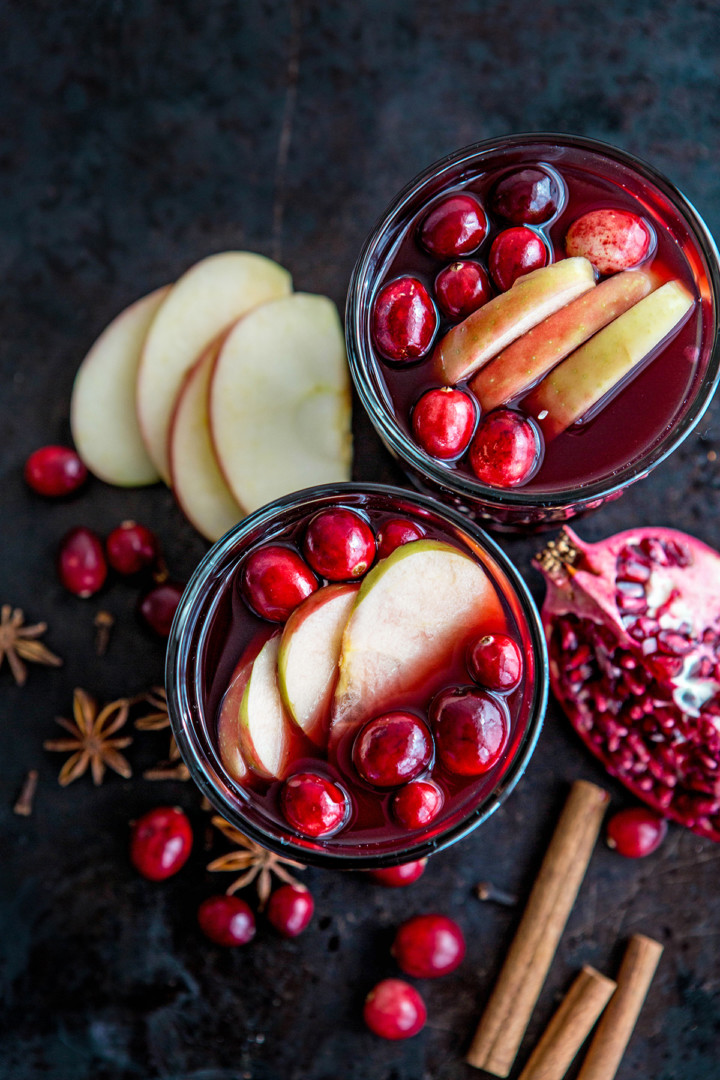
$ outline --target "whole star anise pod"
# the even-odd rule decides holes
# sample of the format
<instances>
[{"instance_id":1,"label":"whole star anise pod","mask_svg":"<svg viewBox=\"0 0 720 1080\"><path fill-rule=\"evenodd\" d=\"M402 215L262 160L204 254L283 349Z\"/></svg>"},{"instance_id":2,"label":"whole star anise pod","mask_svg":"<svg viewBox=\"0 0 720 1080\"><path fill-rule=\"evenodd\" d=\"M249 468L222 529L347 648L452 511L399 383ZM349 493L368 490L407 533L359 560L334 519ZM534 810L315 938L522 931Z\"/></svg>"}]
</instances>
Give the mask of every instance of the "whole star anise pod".
<instances>
[{"instance_id":1,"label":"whole star anise pod","mask_svg":"<svg viewBox=\"0 0 720 1080\"><path fill-rule=\"evenodd\" d=\"M24 625L24 615L21 609L12 609L11 605L7 604L0 609L0 666L6 657L17 685L23 686L27 677L27 669L24 661L55 667L63 665L62 659L54 654L41 642L37 640L47 629L47 624L43 622L32 625Z\"/></svg>"},{"instance_id":2,"label":"whole star anise pod","mask_svg":"<svg viewBox=\"0 0 720 1080\"><path fill-rule=\"evenodd\" d=\"M215 816L211 819L213 824L231 843L238 845L236 849L221 856L208 864L207 869L212 872L231 872L240 870L244 871L226 890L227 895L231 895L255 881L261 910L271 894L273 873L286 884L296 885L300 883L284 868L288 866L301 870L305 869L304 865L288 858L277 855L251 840L220 816Z\"/></svg>"},{"instance_id":3,"label":"whole star anise pod","mask_svg":"<svg viewBox=\"0 0 720 1080\"><path fill-rule=\"evenodd\" d=\"M62 767L58 779L61 786L67 786L86 772L89 767L95 785L101 785L107 766L127 780L132 774L131 765L119 751L129 746L133 739L128 736L112 738L126 724L130 703L128 699L122 698L107 704L101 711L93 698L83 689L75 688L73 698L73 722L58 716L55 721L68 731L71 738L44 741L45 749L58 752L71 752L71 756Z\"/></svg>"}]
</instances>

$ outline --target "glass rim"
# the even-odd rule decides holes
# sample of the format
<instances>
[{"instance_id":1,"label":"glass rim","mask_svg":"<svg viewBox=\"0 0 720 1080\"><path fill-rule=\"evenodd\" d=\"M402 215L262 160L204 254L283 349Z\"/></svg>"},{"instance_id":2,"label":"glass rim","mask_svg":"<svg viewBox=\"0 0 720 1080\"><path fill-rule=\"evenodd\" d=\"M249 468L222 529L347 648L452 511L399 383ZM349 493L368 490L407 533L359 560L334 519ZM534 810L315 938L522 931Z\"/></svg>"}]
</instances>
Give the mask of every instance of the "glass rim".
<instances>
[{"instance_id":1,"label":"glass rim","mask_svg":"<svg viewBox=\"0 0 720 1080\"><path fill-rule=\"evenodd\" d=\"M359 870L394 866L421 859L460 840L488 819L504 802L523 775L536 746L545 716L549 684L549 665L544 632L538 609L523 577L498 543L471 519L414 490L378 483L349 482L306 488L273 501L242 520L210 549L194 572L184 592L173 622L167 648L165 671L168 707L173 735L194 782L219 813L251 839L276 853L290 855L305 863L324 867ZM406 500L461 529L480 545L500 567L516 596L526 624L536 661L534 682L525 730L515 754L496 787L475 807L437 836L413 843L398 852L356 854L317 850L273 835L244 817L225 794L227 783L216 764L206 753L192 719L197 711L188 689L192 684L194 698L200 702L200 663L207 627L196 632L206 594L207 584L249 534L272 523L283 511L330 496L342 500L343 495L379 495Z\"/></svg>"},{"instance_id":2,"label":"glass rim","mask_svg":"<svg viewBox=\"0 0 720 1080\"><path fill-rule=\"evenodd\" d=\"M473 143L435 161L410 180L391 201L371 229L353 269L347 295L345 317L346 346L351 373L358 395L374 426L388 448L419 475L454 494L481 502L490 509L525 508L552 510L573 505L581 511L589 503L621 493L630 484L646 475L676 450L702 419L720 382L720 349L717 342L720 323L720 252L701 216L684 194L658 169L629 152L604 142L578 135L539 131L519 133ZM632 462L608 476L578 486L549 491L530 489L498 489L456 472L429 458L402 429L377 392L369 375L371 367L365 354L363 325L364 303L363 287L370 275L374 253L410 202L428 182L457 167L472 164L491 152L541 141L597 152L630 168L656 185L682 215L695 239L706 266L712 295L712 322L708 363L693 397L682 416L665 435Z\"/></svg>"}]
</instances>

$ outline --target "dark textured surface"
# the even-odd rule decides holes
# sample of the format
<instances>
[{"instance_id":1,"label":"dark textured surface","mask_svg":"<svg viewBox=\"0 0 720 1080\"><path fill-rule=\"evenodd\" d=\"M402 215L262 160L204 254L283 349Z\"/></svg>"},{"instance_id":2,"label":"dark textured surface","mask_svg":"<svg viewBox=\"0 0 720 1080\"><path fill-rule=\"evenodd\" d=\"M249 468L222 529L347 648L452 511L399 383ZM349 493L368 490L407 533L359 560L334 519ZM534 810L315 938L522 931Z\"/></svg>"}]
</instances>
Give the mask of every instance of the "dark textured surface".
<instances>
[{"instance_id":1,"label":"dark textured surface","mask_svg":"<svg viewBox=\"0 0 720 1080\"><path fill-rule=\"evenodd\" d=\"M212 251L245 246L283 259L300 289L327 292L341 305L354 258L368 229L396 189L431 160L467 142L512 131L560 129L607 139L650 160L677 182L719 233L720 22L713 2L503 3L360 2L347 4L109 0L63 4L6 0L0 11L0 362L2 547L0 597L49 622L48 643L67 659L60 671L34 669L24 690L0 670L0 859L1 1080L129 1080L136 1077L181 1080L471 1080L462 1056L517 916L472 899L471 885L486 878L525 897L568 784L576 776L605 780L553 707L527 775L507 805L481 832L434 859L418 885L394 893L354 876L307 871L318 909L311 929L295 942L281 942L263 927L251 947L227 953L202 940L193 922L197 902L219 884L205 873L204 818L190 785L150 784L139 773L166 752L166 735L140 735L129 752L137 778L94 789L86 778L62 792L55 783L58 760L41 750L79 683L106 700L161 679L163 650L133 622L134 588L119 583L85 604L63 593L53 574L53 551L64 530L80 521L103 532L133 516L159 531L175 574L187 576L205 549L163 488L123 492L94 482L75 500L51 505L30 494L21 481L22 461L38 444L68 439L68 397L76 365L98 332L119 309ZM715 1080L720 1076L719 849L674 827L659 854L641 863L598 849L525 1042L522 1061L580 963L614 971L621 938L640 930L664 942L666 955L619 1075L620 1080ZM381 1043L362 1028L362 997L378 978L396 972L387 952L393 928L406 914L435 908L456 916L468 933L468 959L455 974L423 986L430 1014L426 1031L406 1044ZM719 441L717 406L683 448L649 479L580 525L589 540L642 521L673 524L720 547L718 464L707 456ZM196 852L180 876L161 886L139 880L126 857L128 820L160 801L181 802L197 824ZM362 416L356 412L356 478L402 480ZM13 816L13 798L30 766L41 771L34 816ZM107 658L94 657L92 620L101 606L118 617ZM535 541L503 540L540 597L540 582L528 565ZM609 784L617 806L628 800L619 786Z\"/></svg>"}]
</instances>

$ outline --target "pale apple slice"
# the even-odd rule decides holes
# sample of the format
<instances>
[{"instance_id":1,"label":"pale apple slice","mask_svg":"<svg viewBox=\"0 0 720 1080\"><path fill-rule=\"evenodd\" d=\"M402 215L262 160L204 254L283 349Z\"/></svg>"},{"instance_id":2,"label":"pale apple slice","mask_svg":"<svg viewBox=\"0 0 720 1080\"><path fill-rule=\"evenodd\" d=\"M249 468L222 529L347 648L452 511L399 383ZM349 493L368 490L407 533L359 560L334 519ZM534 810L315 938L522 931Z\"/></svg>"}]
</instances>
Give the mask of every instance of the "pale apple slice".
<instances>
[{"instance_id":1,"label":"pale apple slice","mask_svg":"<svg viewBox=\"0 0 720 1080\"><path fill-rule=\"evenodd\" d=\"M250 252L224 252L204 259L193 266L176 282L162 303L148 331L138 372L136 405L140 428L147 451L163 479L169 482L168 436L173 406L184 377L200 355L221 332L256 306L290 293L293 286L288 272L268 258Z\"/></svg>"},{"instance_id":2,"label":"pale apple slice","mask_svg":"<svg viewBox=\"0 0 720 1080\"><path fill-rule=\"evenodd\" d=\"M262 647L255 660L240 703L239 716L240 752L247 765L260 775L268 779L284 777L292 762L297 745L296 730L285 709L279 689L277 674L277 664L281 633L277 632Z\"/></svg>"},{"instance_id":3,"label":"pale apple slice","mask_svg":"<svg viewBox=\"0 0 720 1080\"><path fill-rule=\"evenodd\" d=\"M221 704L217 733L220 758L227 773L239 784L243 784L249 777L249 770L240 750L240 706L254 662L263 646L268 639L267 633L260 633L245 650L236 666Z\"/></svg>"},{"instance_id":4,"label":"pale apple slice","mask_svg":"<svg viewBox=\"0 0 720 1080\"><path fill-rule=\"evenodd\" d=\"M331 719L331 739L338 737L349 727L402 704L404 695L420 686L430 687L434 679L442 681L444 672L456 649L464 647L471 634L504 628L503 608L492 581L479 563L449 544L432 540L419 540L401 546L367 573L344 631Z\"/></svg>"},{"instance_id":5,"label":"pale apple slice","mask_svg":"<svg viewBox=\"0 0 720 1080\"><path fill-rule=\"evenodd\" d=\"M135 406L135 386L143 345L149 328L170 287L159 289L130 305L111 322L96 341L82 362L75 377L71 398L70 417L73 440L80 456L90 471L105 482L120 486L143 486L157 482L160 477L145 448L138 423Z\"/></svg>"},{"instance_id":6,"label":"pale apple slice","mask_svg":"<svg viewBox=\"0 0 720 1080\"><path fill-rule=\"evenodd\" d=\"M531 272L517 279L509 290L495 297L449 331L441 340L434 350L432 362L436 377L445 384L452 385L467 378L524 333L595 285L594 272L591 263L586 258L577 257L566 259Z\"/></svg>"},{"instance_id":7,"label":"pale apple slice","mask_svg":"<svg viewBox=\"0 0 720 1080\"><path fill-rule=\"evenodd\" d=\"M169 459L173 491L183 512L198 531L210 541L215 542L243 517L243 512L229 490L217 463L211 441L208 418L208 397L210 378L221 343L219 339L205 351L186 377L175 404L169 438Z\"/></svg>"},{"instance_id":8,"label":"pale apple slice","mask_svg":"<svg viewBox=\"0 0 720 1080\"><path fill-rule=\"evenodd\" d=\"M335 305L326 297L298 293L259 307L237 323L228 335L217 358L210 389L210 424L214 448L221 470L236 500L248 513L285 494L309 486L349 479L351 450L349 378L342 329Z\"/></svg>"},{"instance_id":9,"label":"pale apple slice","mask_svg":"<svg viewBox=\"0 0 720 1080\"><path fill-rule=\"evenodd\" d=\"M360 584L327 585L312 594L293 611L283 629L278 656L278 678L280 692L289 715L304 733L317 745L324 745L327 740L326 722L335 682L343 632L359 590Z\"/></svg>"}]
</instances>

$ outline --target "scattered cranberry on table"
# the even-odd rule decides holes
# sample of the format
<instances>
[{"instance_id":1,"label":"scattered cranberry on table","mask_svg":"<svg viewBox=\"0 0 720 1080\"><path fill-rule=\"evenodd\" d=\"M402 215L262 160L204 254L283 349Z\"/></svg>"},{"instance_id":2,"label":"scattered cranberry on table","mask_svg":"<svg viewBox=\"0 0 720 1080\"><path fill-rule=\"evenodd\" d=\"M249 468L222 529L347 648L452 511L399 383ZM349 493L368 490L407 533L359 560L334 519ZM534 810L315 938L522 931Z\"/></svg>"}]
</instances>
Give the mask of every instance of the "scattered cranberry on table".
<instances>
[{"instance_id":1,"label":"scattered cranberry on table","mask_svg":"<svg viewBox=\"0 0 720 1080\"><path fill-rule=\"evenodd\" d=\"M501 178L494 188L491 200L491 208L494 213L515 225L532 224L541 224L547 222L557 211L561 195L559 185L553 176L541 169L529 167L518 171L512 172Z\"/></svg>"},{"instance_id":2,"label":"scattered cranberry on table","mask_svg":"<svg viewBox=\"0 0 720 1080\"><path fill-rule=\"evenodd\" d=\"M456 193L448 196L434 205L424 219L420 228L420 241L430 253L440 258L449 258L471 253L479 247L487 234L487 218L480 202L470 193Z\"/></svg>"},{"instance_id":3,"label":"scattered cranberry on table","mask_svg":"<svg viewBox=\"0 0 720 1080\"><path fill-rule=\"evenodd\" d=\"M147 527L134 521L127 520L123 522L110 533L106 541L106 553L109 564L115 571L125 576L132 576L152 565L158 555L159 547L155 534Z\"/></svg>"},{"instance_id":4,"label":"scattered cranberry on table","mask_svg":"<svg viewBox=\"0 0 720 1080\"><path fill-rule=\"evenodd\" d=\"M308 565L296 551L282 545L264 545L253 552L247 557L242 580L242 591L249 606L261 617L274 622L284 622L298 605L318 588L318 581Z\"/></svg>"},{"instance_id":5,"label":"scattered cranberry on table","mask_svg":"<svg viewBox=\"0 0 720 1080\"><path fill-rule=\"evenodd\" d=\"M429 389L420 397L412 412L412 429L417 442L431 456L445 460L456 458L466 450L472 438L477 414L474 402L470 395L458 389L450 387Z\"/></svg>"},{"instance_id":6,"label":"scattered cranberry on table","mask_svg":"<svg viewBox=\"0 0 720 1080\"><path fill-rule=\"evenodd\" d=\"M474 687L460 687L441 691L432 701L429 714L440 760L448 770L458 775L469 776L481 775L490 770L500 758L507 744L509 733L509 717L505 703Z\"/></svg>"},{"instance_id":7,"label":"scattered cranberry on table","mask_svg":"<svg viewBox=\"0 0 720 1080\"><path fill-rule=\"evenodd\" d=\"M485 634L472 644L468 653L468 669L473 679L488 689L498 691L510 691L519 684L522 672L522 660L519 647L513 639L503 633Z\"/></svg>"},{"instance_id":8,"label":"scattered cranberry on table","mask_svg":"<svg viewBox=\"0 0 720 1080\"><path fill-rule=\"evenodd\" d=\"M425 1005L422 998L416 989L401 979L388 978L378 983L366 998L363 1013L365 1023L374 1034L389 1040L399 1040L413 1036L421 1030L425 1023L427 1014Z\"/></svg>"},{"instance_id":9,"label":"scattered cranberry on table","mask_svg":"<svg viewBox=\"0 0 720 1080\"><path fill-rule=\"evenodd\" d=\"M350 807L348 797L342 789L326 777L313 773L306 772L294 775L285 782L281 794L281 807L288 824L301 834L313 838L323 838L333 835L343 826L348 816Z\"/></svg>"},{"instance_id":10,"label":"scattered cranberry on table","mask_svg":"<svg viewBox=\"0 0 720 1080\"><path fill-rule=\"evenodd\" d=\"M252 910L246 902L240 898L228 895L210 896L200 904L197 915L199 926L205 936L216 944L228 947L241 946L251 941L256 931L255 918Z\"/></svg>"},{"instance_id":11,"label":"scattered cranberry on table","mask_svg":"<svg viewBox=\"0 0 720 1080\"><path fill-rule=\"evenodd\" d=\"M368 872L369 876L376 882L388 887L403 887L411 884L420 878L425 870L427 862L426 858L395 866L376 869Z\"/></svg>"},{"instance_id":12,"label":"scattered cranberry on table","mask_svg":"<svg viewBox=\"0 0 720 1080\"><path fill-rule=\"evenodd\" d=\"M140 874L149 880L160 881L171 877L181 869L191 853L193 838L192 828L186 815L179 807L160 806L149 811L136 821L132 828L130 851L131 861Z\"/></svg>"},{"instance_id":13,"label":"scattered cranberry on table","mask_svg":"<svg viewBox=\"0 0 720 1080\"><path fill-rule=\"evenodd\" d=\"M379 291L373 310L373 337L379 353L385 358L392 361L413 361L425 355L429 349L438 326L438 316L428 291L420 281L411 277L404 277L390 282Z\"/></svg>"},{"instance_id":14,"label":"scattered cranberry on table","mask_svg":"<svg viewBox=\"0 0 720 1080\"><path fill-rule=\"evenodd\" d=\"M648 856L658 849L667 835L668 827L667 821L649 809L642 807L633 807L618 812L609 819L606 829L606 841L609 847L626 857L637 858Z\"/></svg>"},{"instance_id":15,"label":"scattered cranberry on table","mask_svg":"<svg viewBox=\"0 0 720 1080\"><path fill-rule=\"evenodd\" d=\"M165 638L169 636L173 619L183 593L183 587L172 582L165 582L155 586L143 595L139 602L138 611L145 624L159 636Z\"/></svg>"},{"instance_id":16,"label":"scattered cranberry on table","mask_svg":"<svg viewBox=\"0 0 720 1080\"><path fill-rule=\"evenodd\" d=\"M353 762L361 777L368 783L381 788L393 787L414 779L429 765L433 754L432 738L426 726L413 714L400 711L395 711L373 719L364 726L356 738L353 749Z\"/></svg>"},{"instance_id":17,"label":"scattered cranberry on table","mask_svg":"<svg viewBox=\"0 0 720 1080\"><path fill-rule=\"evenodd\" d=\"M400 825L409 830L420 828L429 824L436 818L442 808L444 801L444 796L442 791L435 782L427 780L417 780L399 788L393 797L392 810L394 818Z\"/></svg>"},{"instance_id":18,"label":"scattered cranberry on table","mask_svg":"<svg viewBox=\"0 0 720 1080\"><path fill-rule=\"evenodd\" d=\"M68 591L81 598L91 597L101 589L107 577L107 565L103 545L99 536L91 530L81 526L70 530L61 541L57 561L58 575L61 583Z\"/></svg>"},{"instance_id":19,"label":"scattered cranberry on table","mask_svg":"<svg viewBox=\"0 0 720 1080\"><path fill-rule=\"evenodd\" d=\"M376 546L373 531L365 520L358 513L341 507L319 512L309 523L304 540L303 551L308 563L317 574L331 581L343 581L361 577L371 565L375 557Z\"/></svg>"},{"instance_id":20,"label":"scattered cranberry on table","mask_svg":"<svg viewBox=\"0 0 720 1080\"><path fill-rule=\"evenodd\" d=\"M439 308L447 318L461 321L478 309L492 297L492 291L488 274L482 265L472 260L455 262L442 269L438 274L435 281L435 294Z\"/></svg>"},{"instance_id":21,"label":"scattered cranberry on table","mask_svg":"<svg viewBox=\"0 0 720 1080\"><path fill-rule=\"evenodd\" d=\"M390 519L384 522L377 534L377 550L378 558L386 558L399 546L421 539L425 536L424 530L413 522L406 519L399 518L397 519Z\"/></svg>"},{"instance_id":22,"label":"scattered cranberry on table","mask_svg":"<svg viewBox=\"0 0 720 1080\"><path fill-rule=\"evenodd\" d=\"M428 914L413 917L401 925L396 935L391 951L401 969L407 974L419 978L435 978L455 970L461 962L465 954L465 941L461 929L451 918L438 914Z\"/></svg>"},{"instance_id":23,"label":"scattered cranberry on table","mask_svg":"<svg viewBox=\"0 0 720 1080\"><path fill-rule=\"evenodd\" d=\"M306 887L301 885L284 884L275 890L270 896L266 911L267 918L274 928L283 936L289 938L296 937L306 929L312 917L314 910L314 903L312 895Z\"/></svg>"},{"instance_id":24,"label":"scattered cranberry on table","mask_svg":"<svg viewBox=\"0 0 720 1080\"><path fill-rule=\"evenodd\" d=\"M48 497L61 497L75 492L87 481L88 470L76 452L69 448L57 445L49 445L38 449L29 456L24 466L24 477L26 482L36 493Z\"/></svg>"},{"instance_id":25,"label":"scattered cranberry on table","mask_svg":"<svg viewBox=\"0 0 720 1080\"><path fill-rule=\"evenodd\" d=\"M540 464L542 453L541 437L535 424L519 413L509 409L502 408L489 413L480 420L469 449L469 461L475 476L482 482L494 487L507 488L520 486L533 476Z\"/></svg>"}]
</instances>

